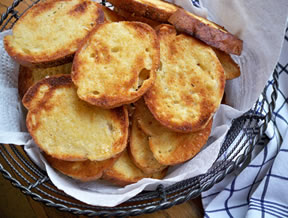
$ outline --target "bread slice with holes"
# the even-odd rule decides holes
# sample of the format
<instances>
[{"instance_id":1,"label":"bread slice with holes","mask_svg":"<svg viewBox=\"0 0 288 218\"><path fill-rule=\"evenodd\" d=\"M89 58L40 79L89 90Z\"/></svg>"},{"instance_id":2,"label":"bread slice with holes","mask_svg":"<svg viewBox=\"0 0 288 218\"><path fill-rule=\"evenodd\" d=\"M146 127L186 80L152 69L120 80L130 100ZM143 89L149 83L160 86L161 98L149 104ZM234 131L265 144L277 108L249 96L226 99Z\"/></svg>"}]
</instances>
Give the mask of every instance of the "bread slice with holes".
<instances>
[{"instance_id":1,"label":"bread slice with holes","mask_svg":"<svg viewBox=\"0 0 288 218\"><path fill-rule=\"evenodd\" d=\"M125 21L126 19L122 16L116 12L112 10L105 6L102 6L102 9L104 13L104 17L106 22L114 22Z\"/></svg>"},{"instance_id":2,"label":"bread slice with holes","mask_svg":"<svg viewBox=\"0 0 288 218\"><path fill-rule=\"evenodd\" d=\"M57 0L53 1L44 1L35 5L24 14L18 21L13 28L13 34L5 37L4 42L5 48L9 55L22 65L27 66L49 67L71 62L76 51L79 47L81 42L91 30L94 27L98 24L104 22L104 15L100 4L94 2L89 0Z\"/></svg>"},{"instance_id":3,"label":"bread slice with holes","mask_svg":"<svg viewBox=\"0 0 288 218\"><path fill-rule=\"evenodd\" d=\"M115 184L120 186L124 186L130 184L135 183L140 180L144 178L148 178L161 179L166 176L167 170L166 168L162 171L151 174L147 174L140 170L133 162L130 158L126 149L121 155L119 159L117 160L113 166L104 171L103 178L110 181Z\"/></svg>"},{"instance_id":4,"label":"bread slice with holes","mask_svg":"<svg viewBox=\"0 0 288 218\"><path fill-rule=\"evenodd\" d=\"M206 143L210 134L212 126L212 118L208 123L204 129L197 132L191 133L178 133L170 130L160 124L153 116L143 101L141 100L136 103L136 107L135 111L134 116L138 123L140 128L149 138L149 145L154 157L160 164L165 165L174 165L182 163L194 157L201 149Z\"/></svg>"},{"instance_id":5,"label":"bread slice with holes","mask_svg":"<svg viewBox=\"0 0 288 218\"><path fill-rule=\"evenodd\" d=\"M195 132L204 129L219 106L224 92L225 81L225 77L223 69L215 53L211 47L192 37L184 34L177 35L174 27L170 25L164 24L157 27L157 32L160 43L161 62L160 67L157 72L157 77L152 87L144 96L145 101L153 115L161 124L174 131L186 133L191 132Z\"/></svg>"},{"instance_id":6,"label":"bread slice with holes","mask_svg":"<svg viewBox=\"0 0 288 218\"><path fill-rule=\"evenodd\" d=\"M165 1L159 0L108 0L113 6L131 13L133 13L138 16L146 17L146 18L160 22L162 22L167 23L169 18L172 14L176 12L179 7L179 6L173 4Z\"/></svg>"},{"instance_id":7,"label":"bread slice with holes","mask_svg":"<svg viewBox=\"0 0 288 218\"><path fill-rule=\"evenodd\" d=\"M234 61L229 54L228 54L217 49L213 49L217 56L223 67L226 80L231 80L236 78L240 76L241 74L240 68L239 67Z\"/></svg>"},{"instance_id":8,"label":"bread slice with holes","mask_svg":"<svg viewBox=\"0 0 288 218\"><path fill-rule=\"evenodd\" d=\"M243 45L243 41L238 38L230 33L222 27L204 18L198 16L187 11L183 9L178 9L169 19L168 21L175 26L178 31L184 32L197 38L211 46L216 48L227 53L235 54L236 55L240 55L242 51Z\"/></svg>"},{"instance_id":9,"label":"bread slice with holes","mask_svg":"<svg viewBox=\"0 0 288 218\"><path fill-rule=\"evenodd\" d=\"M118 154L116 157L101 161L92 161L88 160L82 161L67 161L54 158L51 156L44 153L43 153L45 158L52 167L57 170L63 174L72 178L75 179L85 182L92 181L96 180L102 177L104 171L113 165L118 158L119 156Z\"/></svg>"},{"instance_id":10,"label":"bread slice with holes","mask_svg":"<svg viewBox=\"0 0 288 218\"><path fill-rule=\"evenodd\" d=\"M160 22L146 18L142 16L137 16L134 12L132 13L119 8L114 7L114 11L116 11L119 15L123 17L128 21L136 21L145 23L149 25L153 28L154 28L161 24Z\"/></svg>"},{"instance_id":11,"label":"bread slice with holes","mask_svg":"<svg viewBox=\"0 0 288 218\"><path fill-rule=\"evenodd\" d=\"M40 81L30 88L25 95L23 99L23 104L28 110L26 122L27 128L35 142L44 152L53 157L59 159L73 161L83 160L100 161L108 159L113 157L121 152L126 148L128 135L128 129L129 123L127 109L122 107L111 110L105 110L91 105L81 100L77 96L76 89L71 79L70 75L59 75L47 78Z\"/></svg>"},{"instance_id":12,"label":"bread slice with holes","mask_svg":"<svg viewBox=\"0 0 288 218\"><path fill-rule=\"evenodd\" d=\"M138 125L139 125L135 116L133 116L132 125L130 136L130 140L129 153L131 158L135 165L139 168L144 172L148 174L151 173L155 173L163 170L168 166L160 164L154 157L152 151L150 150L149 143L149 137L140 129Z\"/></svg>"},{"instance_id":13,"label":"bread slice with holes","mask_svg":"<svg viewBox=\"0 0 288 218\"><path fill-rule=\"evenodd\" d=\"M23 98L24 95L29 88L34 84L44 78L55 75L60 74L71 74L72 63L73 62L62 65L56 66L57 67L39 68L33 68L27 67L20 65L19 69L18 82L18 91L21 98Z\"/></svg>"},{"instance_id":14,"label":"bread slice with holes","mask_svg":"<svg viewBox=\"0 0 288 218\"><path fill-rule=\"evenodd\" d=\"M90 33L85 42L77 52L74 59L72 69L72 79L77 88L77 93L79 98L91 104L104 108L113 108L136 101L152 86L156 76L156 71L159 65L159 43L155 31L148 25L143 23L123 21L123 22L101 24Z\"/></svg>"}]
</instances>

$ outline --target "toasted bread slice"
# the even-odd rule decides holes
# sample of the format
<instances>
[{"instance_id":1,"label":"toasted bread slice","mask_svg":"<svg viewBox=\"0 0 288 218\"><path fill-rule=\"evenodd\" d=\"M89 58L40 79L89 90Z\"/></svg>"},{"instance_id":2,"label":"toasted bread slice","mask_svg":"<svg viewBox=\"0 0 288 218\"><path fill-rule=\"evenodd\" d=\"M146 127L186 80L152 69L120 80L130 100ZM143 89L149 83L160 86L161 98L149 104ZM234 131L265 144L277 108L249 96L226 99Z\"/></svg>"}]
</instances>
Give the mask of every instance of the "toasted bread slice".
<instances>
[{"instance_id":1,"label":"toasted bread slice","mask_svg":"<svg viewBox=\"0 0 288 218\"><path fill-rule=\"evenodd\" d=\"M74 54L78 48L81 42L95 25L104 22L104 15L100 4L87 0L57 0L53 1L41 2L35 5L24 14L18 21L13 28L13 35L6 36L4 39L5 48L9 55L22 65L27 66L49 67L71 62Z\"/></svg>"},{"instance_id":2,"label":"toasted bread slice","mask_svg":"<svg viewBox=\"0 0 288 218\"><path fill-rule=\"evenodd\" d=\"M66 175L75 179L85 182L96 180L102 177L103 173L103 171L107 169L112 166L117 159L119 157L112 158L102 161L92 161L88 160L82 161L67 161L54 158L44 153L44 155L46 159L51 166L65 175Z\"/></svg>"},{"instance_id":3,"label":"toasted bread slice","mask_svg":"<svg viewBox=\"0 0 288 218\"><path fill-rule=\"evenodd\" d=\"M174 132L161 125L153 116L143 101L141 100L136 103L136 107L134 116L137 120L140 128L149 136L149 145L152 152L156 160L160 163L164 165L173 165L177 164L182 163L194 157L201 149L206 143L210 134L212 125L212 118L203 130L193 133L180 133Z\"/></svg>"},{"instance_id":4,"label":"toasted bread slice","mask_svg":"<svg viewBox=\"0 0 288 218\"><path fill-rule=\"evenodd\" d=\"M240 76L241 74L239 66L236 64L229 54L228 54L217 49L213 49L217 56L223 67L226 80L231 80L236 78Z\"/></svg>"},{"instance_id":5,"label":"toasted bread slice","mask_svg":"<svg viewBox=\"0 0 288 218\"><path fill-rule=\"evenodd\" d=\"M125 18L119 14L112 10L107 7L103 6L102 5L102 9L104 13L104 17L106 22L114 22L125 21Z\"/></svg>"},{"instance_id":6,"label":"toasted bread slice","mask_svg":"<svg viewBox=\"0 0 288 218\"><path fill-rule=\"evenodd\" d=\"M156 76L156 71L159 65L159 43L154 30L149 25L138 22L125 22L109 23L101 24L91 32L86 41L77 52L74 59L72 69L72 79L77 88L77 94L83 100L91 104L104 108L112 108L133 102L140 98L152 85Z\"/></svg>"},{"instance_id":7,"label":"toasted bread slice","mask_svg":"<svg viewBox=\"0 0 288 218\"><path fill-rule=\"evenodd\" d=\"M134 13L131 13L122 9L114 7L114 11L116 11L119 15L123 17L128 21L136 21L145 23L149 25L154 28L162 23L143 17L144 16L138 16Z\"/></svg>"},{"instance_id":8,"label":"toasted bread slice","mask_svg":"<svg viewBox=\"0 0 288 218\"><path fill-rule=\"evenodd\" d=\"M173 15L172 14L176 12L179 7L179 6L160 0L107 0L115 7L122 9L131 13L135 13L138 16L140 16L160 22L166 22L167 24L169 17Z\"/></svg>"},{"instance_id":9,"label":"toasted bread slice","mask_svg":"<svg viewBox=\"0 0 288 218\"><path fill-rule=\"evenodd\" d=\"M111 158L123 151L126 147L127 143L129 122L127 109L122 107L111 110L105 110L88 104L77 97L76 89L72 82L70 75L61 75L43 79L37 83L28 90L23 99L23 104L28 110L26 122L27 128L37 145L46 153L57 159L75 161L88 159L94 161L94 160L101 161Z\"/></svg>"},{"instance_id":10,"label":"toasted bread slice","mask_svg":"<svg viewBox=\"0 0 288 218\"><path fill-rule=\"evenodd\" d=\"M211 118L219 106L224 92L225 81L225 77L223 69L215 53L211 47L190 36L183 34L176 35L176 31L173 26L164 24L157 27L157 32L160 43L160 59L161 65L157 73L157 77L152 87L145 95L145 101L153 115L161 124L174 131L186 133L191 132L196 132L205 128Z\"/></svg>"},{"instance_id":11,"label":"toasted bread slice","mask_svg":"<svg viewBox=\"0 0 288 218\"><path fill-rule=\"evenodd\" d=\"M117 160L113 166L104 171L103 178L110 181L115 184L120 185L118 186L123 186L134 183L144 178L149 178L162 179L166 174L167 170L165 168L163 171L152 174L147 174L142 171L138 168L137 167L130 158L126 149L121 155L119 159Z\"/></svg>"},{"instance_id":12,"label":"toasted bread slice","mask_svg":"<svg viewBox=\"0 0 288 218\"><path fill-rule=\"evenodd\" d=\"M178 9L169 19L168 21L175 26L178 31L184 32L197 38L209 45L214 47L227 53L235 54L236 55L240 55L242 51L243 45L243 41L238 38L225 30L224 28L206 19L193 14L183 9Z\"/></svg>"},{"instance_id":13,"label":"toasted bread slice","mask_svg":"<svg viewBox=\"0 0 288 218\"><path fill-rule=\"evenodd\" d=\"M130 135L130 140L129 153L131 158L135 165L139 168L144 172L148 174L151 173L155 173L164 170L167 166L161 164L154 158L153 154L150 149L149 144L149 139L147 135L138 127L138 123L136 118L133 118L132 125L132 127Z\"/></svg>"},{"instance_id":14,"label":"toasted bread slice","mask_svg":"<svg viewBox=\"0 0 288 218\"><path fill-rule=\"evenodd\" d=\"M23 98L24 95L29 88L34 84L43 78L59 74L69 74L71 73L72 63L67 63L69 64L60 65L55 67L43 68L31 68L20 65L19 69L18 82L18 91L21 98Z\"/></svg>"}]
</instances>

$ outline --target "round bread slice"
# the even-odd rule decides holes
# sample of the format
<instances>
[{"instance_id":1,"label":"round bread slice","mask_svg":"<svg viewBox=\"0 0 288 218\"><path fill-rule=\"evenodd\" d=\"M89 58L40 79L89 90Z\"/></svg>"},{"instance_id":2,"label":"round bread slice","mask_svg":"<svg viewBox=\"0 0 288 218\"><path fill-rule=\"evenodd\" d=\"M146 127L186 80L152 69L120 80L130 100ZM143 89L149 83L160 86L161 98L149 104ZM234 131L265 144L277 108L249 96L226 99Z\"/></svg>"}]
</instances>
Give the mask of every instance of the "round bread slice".
<instances>
[{"instance_id":1,"label":"round bread slice","mask_svg":"<svg viewBox=\"0 0 288 218\"><path fill-rule=\"evenodd\" d=\"M6 36L4 39L5 48L9 55L22 65L27 66L49 67L63 64L72 61L74 54L79 47L81 42L95 25L104 22L104 15L100 4L87 0L56 0L54 1L47 1L41 2L35 5L24 14L18 21L13 28L13 35Z\"/></svg>"},{"instance_id":2,"label":"round bread slice","mask_svg":"<svg viewBox=\"0 0 288 218\"><path fill-rule=\"evenodd\" d=\"M224 92L225 80L224 72L221 64L212 48L201 42L187 35L181 34L177 35L173 26L164 24L159 26L156 31L160 42L160 66L157 72L157 77L152 87L145 95L145 101L153 115L161 124L174 131L185 133L192 132L196 132L205 128L211 118L219 106Z\"/></svg>"},{"instance_id":3,"label":"round bread slice","mask_svg":"<svg viewBox=\"0 0 288 218\"><path fill-rule=\"evenodd\" d=\"M103 178L110 181L115 184L120 186L124 186L130 184L135 183L140 180L144 178L150 178L161 179L165 176L167 172L167 168L160 172L159 172L152 174L147 174L142 171L138 168L137 167L130 158L126 149L121 155L120 157L115 163L112 167L104 171Z\"/></svg>"},{"instance_id":4,"label":"round bread slice","mask_svg":"<svg viewBox=\"0 0 288 218\"><path fill-rule=\"evenodd\" d=\"M19 69L18 82L18 91L21 98L23 98L24 95L29 88L34 84L43 78L59 74L69 74L71 73L72 63L66 63L68 64L60 65L55 67L43 68L31 68L20 65Z\"/></svg>"},{"instance_id":5,"label":"round bread slice","mask_svg":"<svg viewBox=\"0 0 288 218\"><path fill-rule=\"evenodd\" d=\"M159 65L159 43L155 31L149 25L138 22L127 22L122 22L106 23L98 26L90 33L85 42L77 52L74 59L72 69L72 79L77 88L77 95L83 100L91 104L104 108L111 108L137 101L152 85L156 76L156 71Z\"/></svg>"},{"instance_id":6,"label":"round bread slice","mask_svg":"<svg viewBox=\"0 0 288 218\"><path fill-rule=\"evenodd\" d=\"M37 83L28 90L23 99L23 104L28 110L26 122L27 128L36 143L44 152L53 157L59 159L73 161L85 160L100 161L111 158L123 151L126 147L127 143L129 122L127 109L122 107L111 110L102 109L88 104L77 97L76 89L71 79L70 75L60 75L44 79Z\"/></svg>"},{"instance_id":7,"label":"round bread slice","mask_svg":"<svg viewBox=\"0 0 288 218\"><path fill-rule=\"evenodd\" d=\"M131 13L151 19L159 22L163 22L167 23L169 18L172 14L176 12L179 7L175 5L165 1L159 0L108 0L112 5L120 9L122 9Z\"/></svg>"},{"instance_id":8,"label":"round bread slice","mask_svg":"<svg viewBox=\"0 0 288 218\"><path fill-rule=\"evenodd\" d=\"M151 173L155 173L164 170L167 166L161 164L154 158L153 154L150 149L149 144L149 139L147 135L138 127L138 123L136 118L133 116L131 133L130 134L129 153L132 160L138 168L139 168L144 172L148 174Z\"/></svg>"},{"instance_id":9,"label":"round bread slice","mask_svg":"<svg viewBox=\"0 0 288 218\"><path fill-rule=\"evenodd\" d=\"M163 126L155 119L143 101L141 100L136 103L136 107L135 111L134 116L137 120L140 128L149 136L149 145L155 159L160 163L164 165L175 165L186 161L194 157L201 149L206 143L210 134L212 126L212 118L208 123L204 129L197 132L191 133L180 133L174 132Z\"/></svg>"},{"instance_id":10,"label":"round bread slice","mask_svg":"<svg viewBox=\"0 0 288 218\"><path fill-rule=\"evenodd\" d=\"M67 161L54 158L44 153L44 156L50 165L57 170L63 174L72 178L75 179L85 182L92 181L96 180L102 177L103 173L103 171L107 169L112 166L117 159L119 157L112 158L102 161L92 161L88 160L82 161Z\"/></svg>"}]
</instances>

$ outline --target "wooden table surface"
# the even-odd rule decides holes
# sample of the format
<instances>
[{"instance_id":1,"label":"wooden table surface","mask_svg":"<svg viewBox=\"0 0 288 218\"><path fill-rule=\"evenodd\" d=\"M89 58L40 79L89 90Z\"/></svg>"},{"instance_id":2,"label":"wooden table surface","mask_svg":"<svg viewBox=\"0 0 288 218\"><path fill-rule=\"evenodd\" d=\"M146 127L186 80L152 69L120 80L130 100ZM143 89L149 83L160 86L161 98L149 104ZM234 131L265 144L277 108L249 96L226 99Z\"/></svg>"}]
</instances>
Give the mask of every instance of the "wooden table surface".
<instances>
[{"instance_id":1,"label":"wooden table surface","mask_svg":"<svg viewBox=\"0 0 288 218\"><path fill-rule=\"evenodd\" d=\"M20 190L13 187L9 181L7 180L0 174L0 217L3 218L29 218L39 218L37 217L46 218L52 217L54 218L61 217L65 218L72 217L78 217L72 214L58 211L57 209L48 207L41 203L35 201L30 197L23 194ZM169 217L186 218L198 218L203 217L203 210L200 198L196 198L180 205L175 206L169 209L163 211L159 211L152 214L139 216L142 218L146 217L165 218ZM12 4L13 0L0 0L0 16L6 11L8 6ZM17 11L21 12L27 8L33 1L31 0L24 0L17 7ZM8 164L3 161L0 161L4 168L8 168ZM77 216L80 217L85 217L83 216Z\"/></svg>"}]
</instances>

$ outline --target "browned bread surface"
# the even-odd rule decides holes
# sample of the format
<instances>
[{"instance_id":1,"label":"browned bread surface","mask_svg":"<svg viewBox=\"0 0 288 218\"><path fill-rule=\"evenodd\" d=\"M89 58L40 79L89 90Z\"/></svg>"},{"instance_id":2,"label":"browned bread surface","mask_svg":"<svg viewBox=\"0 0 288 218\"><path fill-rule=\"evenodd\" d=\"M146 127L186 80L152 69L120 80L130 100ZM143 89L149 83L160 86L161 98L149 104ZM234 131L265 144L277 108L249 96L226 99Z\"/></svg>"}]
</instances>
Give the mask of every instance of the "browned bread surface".
<instances>
[{"instance_id":1,"label":"browned bread surface","mask_svg":"<svg viewBox=\"0 0 288 218\"><path fill-rule=\"evenodd\" d=\"M21 98L23 98L24 95L29 88L34 84L45 77L60 74L70 74L71 72L72 63L67 63L69 64L60 65L55 67L43 68L31 68L20 65L19 69L18 82L18 91Z\"/></svg>"},{"instance_id":2,"label":"browned bread surface","mask_svg":"<svg viewBox=\"0 0 288 218\"><path fill-rule=\"evenodd\" d=\"M72 61L73 56L82 41L95 25L104 22L104 16L100 4L88 0L57 0L53 1L41 2L35 5L24 14L18 21L13 28L13 35L6 36L4 39L5 48L9 55L22 65L29 66L47 67L60 65Z\"/></svg>"},{"instance_id":3,"label":"browned bread surface","mask_svg":"<svg viewBox=\"0 0 288 218\"><path fill-rule=\"evenodd\" d=\"M105 6L102 6L102 9L104 13L104 17L106 22L115 22L124 21L125 19L124 17L112 10Z\"/></svg>"},{"instance_id":4,"label":"browned bread surface","mask_svg":"<svg viewBox=\"0 0 288 218\"><path fill-rule=\"evenodd\" d=\"M84 182L96 180L102 177L103 173L103 171L112 166L117 159L117 156L116 158L112 158L102 161L92 161L88 160L82 161L67 161L54 158L44 153L44 156L48 162L51 166L65 175Z\"/></svg>"},{"instance_id":5,"label":"browned bread surface","mask_svg":"<svg viewBox=\"0 0 288 218\"><path fill-rule=\"evenodd\" d=\"M190 36L182 34L176 35L176 31L173 26L164 24L157 27L157 32L160 43L160 67L157 72L157 76L152 88L148 90L144 97L145 101L155 118L163 125L172 130L185 133L198 131L205 128L211 118L220 105L224 91L225 81L225 77L223 69L215 53L211 47Z\"/></svg>"},{"instance_id":6,"label":"browned bread surface","mask_svg":"<svg viewBox=\"0 0 288 218\"><path fill-rule=\"evenodd\" d=\"M115 184L122 186L129 185L127 184L135 183L140 180L144 178L149 178L162 179L166 174L167 170L165 168L163 171L152 174L147 174L142 171L134 165L133 161L130 158L126 149L121 155L119 159L117 160L113 166L104 171L104 173L103 178L110 181Z\"/></svg>"},{"instance_id":7,"label":"browned bread surface","mask_svg":"<svg viewBox=\"0 0 288 218\"><path fill-rule=\"evenodd\" d=\"M217 56L223 67L226 80L231 80L236 78L240 76L241 74L239 66L236 64L229 54L228 54L217 49L213 49L215 52Z\"/></svg>"},{"instance_id":8,"label":"browned bread surface","mask_svg":"<svg viewBox=\"0 0 288 218\"><path fill-rule=\"evenodd\" d=\"M116 7L120 9L122 9L131 13L135 13L136 15L145 17L156 21L163 22L167 22L170 16L175 12L176 12L179 7L175 5L165 1L159 0L107 0L111 3Z\"/></svg>"},{"instance_id":9,"label":"browned bread surface","mask_svg":"<svg viewBox=\"0 0 288 218\"><path fill-rule=\"evenodd\" d=\"M149 137L149 142L150 148L156 160L160 163L164 165L175 165L186 161L194 157L201 149L206 143L210 134L212 126L212 118L203 130L193 133L180 133L174 132L161 125L152 115L143 101L141 100L136 103L136 107L134 116L138 121L139 126Z\"/></svg>"},{"instance_id":10,"label":"browned bread surface","mask_svg":"<svg viewBox=\"0 0 288 218\"><path fill-rule=\"evenodd\" d=\"M212 46L227 53L235 54L236 55L240 55L242 51L243 45L243 41L238 38L225 30L224 28L206 19L193 14L183 9L178 9L169 19L168 21L175 26L178 31L184 32L195 37Z\"/></svg>"},{"instance_id":11,"label":"browned bread surface","mask_svg":"<svg viewBox=\"0 0 288 218\"><path fill-rule=\"evenodd\" d=\"M76 89L71 79L70 75L59 75L47 78L40 81L30 88L26 93L23 99L23 104L28 110L26 122L27 128L36 143L44 152L53 157L58 159L74 161L83 160L87 159L101 161L111 158L123 151L126 147L127 143L129 122L127 109L122 107L111 110L105 110L88 104L77 97Z\"/></svg>"},{"instance_id":12,"label":"browned bread surface","mask_svg":"<svg viewBox=\"0 0 288 218\"><path fill-rule=\"evenodd\" d=\"M150 174L148 173L153 173L161 171L167 167L167 166L161 164L155 159L151 150L150 151L149 143L149 139L147 135L138 127L138 122L136 118L137 117L133 117L131 130L130 139L129 153L132 160L138 168L139 168L144 172Z\"/></svg>"},{"instance_id":13,"label":"browned bread surface","mask_svg":"<svg viewBox=\"0 0 288 218\"><path fill-rule=\"evenodd\" d=\"M101 24L90 33L85 42L77 52L74 59L72 69L72 79L77 88L77 95L83 100L91 104L104 108L111 108L137 101L153 84L159 64L159 43L155 31L149 25L138 22L125 22L109 23Z\"/></svg>"}]
</instances>

